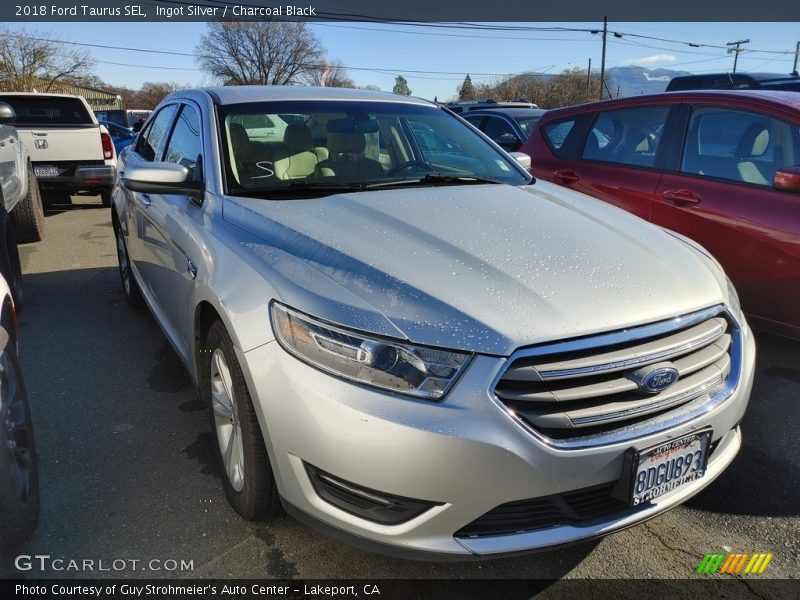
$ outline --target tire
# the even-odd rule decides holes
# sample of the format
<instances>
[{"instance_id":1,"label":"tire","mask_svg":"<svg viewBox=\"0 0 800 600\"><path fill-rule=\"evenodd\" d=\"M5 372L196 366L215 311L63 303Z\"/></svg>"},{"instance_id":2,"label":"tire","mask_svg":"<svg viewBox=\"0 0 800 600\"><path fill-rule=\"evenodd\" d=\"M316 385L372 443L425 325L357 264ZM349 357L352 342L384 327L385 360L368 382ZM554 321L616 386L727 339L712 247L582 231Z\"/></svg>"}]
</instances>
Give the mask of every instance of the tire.
<instances>
[{"instance_id":1,"label":"tire","mask_svg":"<svg viewBox=\"0 0 800 600\"><path fill-rule=\"evenodd\" d=\"M127 247L122 230L115 215L113 219L117 249L118 263L123 294L128 305L132 308L139 310L144 308L145 304L136 278L130 266L130 259L127 251Z\"/></svg>"},{"instance_id":2,"label":"tire","mask_svg":"<svg viewBox=\"0 0 800 600\"><path fill-rule=\"evenodd\" d=\"M216 454L226 496L233 509L246 520L257 520L274 516L279 511L280 503L274 476L250 395L248 390L228 332L220 321L215 321L209 329L199 359L201 399L209 406L211 426L218 450ZM233 459L226 459L228 448Z\"/></svg>"},{"instance_id":3,"label":"tire","mask_svg":"<svg viewBox=\"0 0 800 600\"><path fill-rule=\"evenodd\" d=\"M28 191L26 197L11 211L11 218L15 225L18 243L29 243L38 242L43 239L45 228L45 219L41 195L36 177L29 162L27 167L28 177Z\"/></svg>"},{"instance_id":4,"label":"tire","mask_svg":"<svg viewBox=\"0 0 800 600\"><path fill-rule=\"evenodd\" d=\"M13 223L11 221L7 213L3 209L0 215L0 273L7 282L11 292L17 311L21 310L23 303L23 284L20 260Z\"/></svg>"},{"instance_id":5,"label":"tire","mask_svg":"<svg viewBox=\"0 0 800 600\"><path fill-rule=\"evenodd\" d=\"M101 202L103 207L110 208L112 203L112 196L111 191L105 191L100 194L101 198Z\"/></svg>"},{"instance_id":6,"label":"tire","mask_svg":"<svg viewBox=\"0 0 800 600\"><path fill-rule=\"evenodd\" d=\"M4 551L11 552L29 537L38 523L40 502L37 458L32 428L29 403L20 365L16 352L15 344L4 327L0 327L0 375L4 379L0 399L0 538Z\"/></svg>"}]
</instances>

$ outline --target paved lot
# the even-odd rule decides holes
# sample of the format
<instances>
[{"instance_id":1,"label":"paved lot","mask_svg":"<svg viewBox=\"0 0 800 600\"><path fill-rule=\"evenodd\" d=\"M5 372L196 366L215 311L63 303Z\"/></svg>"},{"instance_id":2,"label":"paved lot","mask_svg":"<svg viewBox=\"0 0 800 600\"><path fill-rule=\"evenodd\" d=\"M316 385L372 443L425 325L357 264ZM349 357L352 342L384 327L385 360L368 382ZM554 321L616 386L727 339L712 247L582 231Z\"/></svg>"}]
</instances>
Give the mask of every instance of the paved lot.
<instances>
[{"instance_id":1,"label":"paved lot","mask_svg":"<svg viewBox=\"0 0 800 600\"><path fill-rule=\"evenodd\" d=\"M377 577L444 578L689 577L706 551L774 552L767 575L800 577L800 343L759 335L759 366L755 389L744 425L745 447L735 463L715 484L689 504L652 521L592 544L520 558L469 564L430 564L384 558L343 546L283 516L274 522L253 524L242 521L227 506L212 458L212 440L207 417L184 370L149 313L129 310L120 292L110 214L93 199L75 199L74 204L48 211L46 241L22 247L27 303L21 317L21 354L31 397L40 456L43 505L41 524L26 552L81 559L193 560L194 570L181 576L278 578ZM161 576L140 566L117 576ZM0 568L0 575L17 575L7 560ZM34 576L76 575L49 571Z\"/></svg>"}]
</instances>

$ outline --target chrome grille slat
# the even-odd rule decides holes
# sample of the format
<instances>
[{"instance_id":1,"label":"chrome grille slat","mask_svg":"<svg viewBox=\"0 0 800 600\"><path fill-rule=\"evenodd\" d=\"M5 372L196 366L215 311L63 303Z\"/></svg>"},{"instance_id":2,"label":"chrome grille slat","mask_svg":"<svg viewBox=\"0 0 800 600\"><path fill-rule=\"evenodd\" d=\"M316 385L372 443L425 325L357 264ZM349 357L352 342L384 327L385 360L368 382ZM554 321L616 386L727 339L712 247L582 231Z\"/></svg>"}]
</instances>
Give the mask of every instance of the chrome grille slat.
<instances>
[{"instance_id":1,"label":"chrome grille slat","mask_svg":"<svg viewBox=\"0 0 800 600\"><path fill-rule=\"evenodd\" d=\"M528 389L500 388L496 389L497 396L507 401L544 402L567 402L625 393L638 389L636 383L625 377L617 377L613 379L586 385L581 385L579 380L570 380L576 385L562 389L553 389L542 391L531 391ZM730 334L725 334L703 349L677 360L673 363L681 377L691 374L717 361L727 353L731 342Z\"/></svg>"},{"instance_id":2,"label":"chrome grille slat","mask_svg":"<svg viewBox=\"0 0 800 600\"><path fill-rule=\"evenodd\" d=\"M740 331L737 323L719 306L674 319L636 328L517 351L496 381L493 390L496 401L505 406L511 415L533 432L558 445L568 445L574 438L578 447L585 447L591 437L606 439L615 432L622 432L629 437L639 425L677 419L684 404L693 415L702 403L717 402L720 394L731 388L730 374L735 368L738 378ZM648 373L666 367L674 368L679 377L659 392L648 392L642 379Z\"/></svg>"},{"instance_id":3,"label":"chrome grille slat","mask_svg":"<svg viewBox=\"0 0 800 600\"><path fill-rule=\"evenodd\" d=\"M668 358L673 358L691 352L695 349L706 346L725 334L727 327L725 320L721 318L714 318L669 336L631 348L629 347L601 354L547 363L541 363L528 366L534 370L542 380L570 378L624 370L658 362ZM512 380L519 375L516 367L512 367L510 377L504 374L504 379Z\"/></svg>"}]
</instances>

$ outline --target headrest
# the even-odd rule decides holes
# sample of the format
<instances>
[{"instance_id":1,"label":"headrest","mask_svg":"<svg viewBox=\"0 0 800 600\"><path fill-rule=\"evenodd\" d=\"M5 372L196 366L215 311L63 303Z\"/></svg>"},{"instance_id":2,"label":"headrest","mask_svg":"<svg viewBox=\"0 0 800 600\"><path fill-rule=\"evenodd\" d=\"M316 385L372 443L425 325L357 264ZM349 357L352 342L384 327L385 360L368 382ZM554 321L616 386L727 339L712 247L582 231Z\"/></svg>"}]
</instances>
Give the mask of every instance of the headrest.
<instances>
[{"instance_id":1,"label":"headrest","mask_svg":"<svg viewBox=\"0 0 800 600\"><path fill-rule=\"evenodd\" d=\"M250 140L246 130L240 123L231 123L229 126L229 133L233 152L237 159L242 159L246 157L250 150Z\"/></svg>"},{"instance_id":2,"label":"headrest","mask_svg":"<svg viewBox=\"0 0 800 600\"><path fill-rule=\"evenodd\" d=\"M349 154L362 154L366 148L366 143L364 134L358 133L328 133L327 147L331 155L344 153Z\"/></svg>"},{"instance_id":3,"label":"headrest","mask_svg":"<svg viewBox=\"0 0 800 600\"><path fill-rule=\"evenodd\" d=\"M626 133L625 142L626 149L630 152L646 152L648 149L648 144L646 143L647 137L645 133L639 129L631 129Z\"/></svg>"},{"instance_id":4,"label":"headrest","mask_svg":"<svg viewBox=\"0 0 800 600\"><path fill-rule=\"evenodd\" d=\"M764 155L769 144L770 138L768 129L761 123L753 123L743 133L736 150L736 156L740 158L758 157Z\"/></svg>"},{"instance_id":5,"label":"headrest","mask_svg":"<svg viewBox=\"0 0 800 600\"><path fill-rule=\"evenodd\" d=\"M291 155L311 150L313 146L313 137L310 128L303 124L291 124L287 126L284 135L284 144Z\"/></svg>"}]
</instances>

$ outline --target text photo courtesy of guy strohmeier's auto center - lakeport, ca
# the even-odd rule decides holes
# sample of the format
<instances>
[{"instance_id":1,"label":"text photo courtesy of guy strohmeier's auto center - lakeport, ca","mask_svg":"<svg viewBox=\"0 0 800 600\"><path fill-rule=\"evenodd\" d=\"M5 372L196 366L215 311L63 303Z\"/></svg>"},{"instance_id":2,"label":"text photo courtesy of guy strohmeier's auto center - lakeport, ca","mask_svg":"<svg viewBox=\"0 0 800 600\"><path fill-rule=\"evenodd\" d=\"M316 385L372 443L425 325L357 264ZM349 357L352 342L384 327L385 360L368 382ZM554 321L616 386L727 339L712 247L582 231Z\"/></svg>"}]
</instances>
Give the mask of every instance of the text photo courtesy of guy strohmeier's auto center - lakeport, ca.
<instances>
[{"instance_id":1,"label":"text photo courtesy of guy strohmeier's auto center - lakeport, ca","mask_svg":"<svg viewBox=\"0 0 800 600\"><path fill-rule=\"evenodd\" d=\"M53 1L0 5L0 596L10 598L90 597L353 598L798 598L800 563L800 4L783 0L738 4L674 2L658 7L630 0L508 3L331 0L293 5L273 1Z\"/></svg>"}]
</instances>

